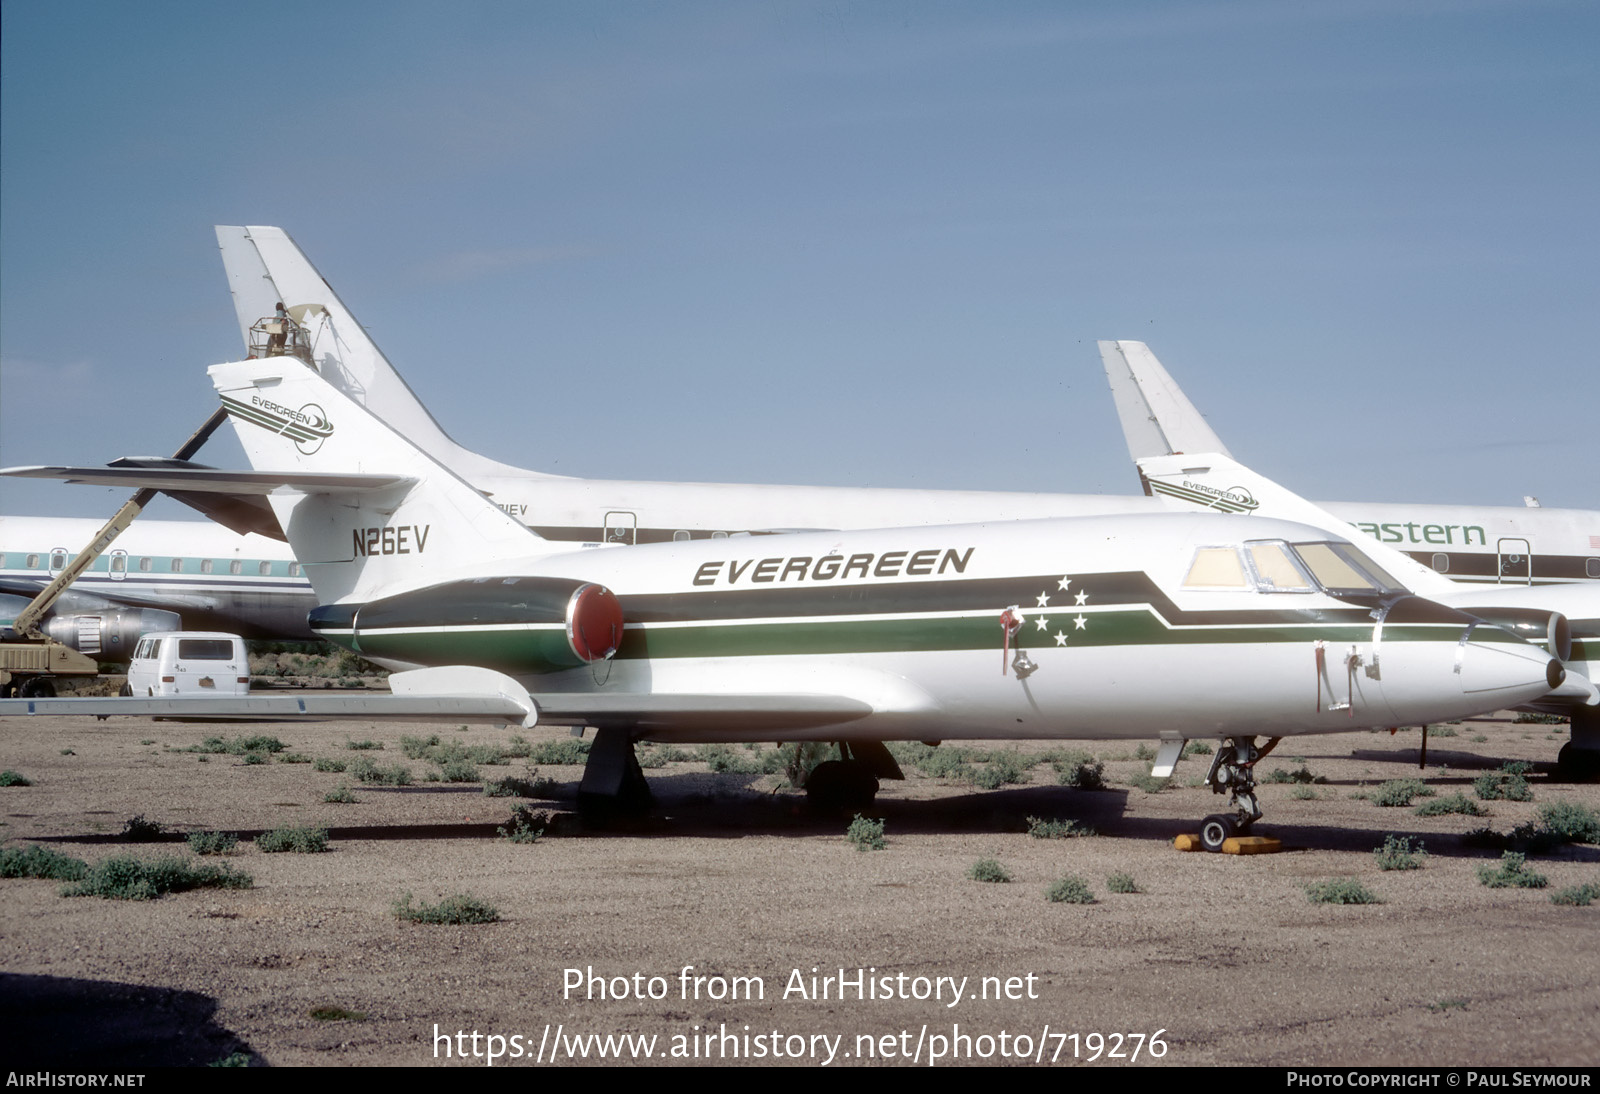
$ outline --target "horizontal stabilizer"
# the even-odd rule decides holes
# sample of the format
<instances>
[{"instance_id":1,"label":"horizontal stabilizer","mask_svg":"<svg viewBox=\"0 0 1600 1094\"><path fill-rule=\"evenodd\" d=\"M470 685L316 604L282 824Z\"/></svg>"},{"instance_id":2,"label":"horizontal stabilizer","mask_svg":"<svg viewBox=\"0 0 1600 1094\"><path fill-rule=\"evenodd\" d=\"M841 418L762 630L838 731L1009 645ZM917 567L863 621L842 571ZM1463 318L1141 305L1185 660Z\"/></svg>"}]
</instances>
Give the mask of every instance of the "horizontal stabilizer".
<instances>
[{"instance_id":1,"label":"horizontal stabilizer","mask_svg":"<svg viewBox=\"0 0 1600 1094\"><path fill-rule=\"evenodd\" d=\"M284 491L309 494L383 490L411 485L415 480L405 476L382 474L353 474L297 471L244 471L192 468L20 466L0 470L0 475L19 478L54 479L70 483L156 489L165 492L198 492L244 495L268 495Z\"/></svg>"}]
</instances>

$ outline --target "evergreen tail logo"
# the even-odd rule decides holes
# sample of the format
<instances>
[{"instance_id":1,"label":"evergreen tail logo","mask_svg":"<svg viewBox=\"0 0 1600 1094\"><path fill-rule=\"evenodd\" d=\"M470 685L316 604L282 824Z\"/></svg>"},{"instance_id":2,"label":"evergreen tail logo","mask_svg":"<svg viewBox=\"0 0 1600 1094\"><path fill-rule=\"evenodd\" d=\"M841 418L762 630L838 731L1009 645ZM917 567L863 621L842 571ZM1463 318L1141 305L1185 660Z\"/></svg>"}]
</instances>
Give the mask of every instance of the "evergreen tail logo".
<instances>
[{"instance_id":1,"label":"evergreen tail logo","mask_svg":"<svg viewBox=\"0 0 1600 1094\"><path fill-rule=\"evenodd\" d=\"M1156 479L1151 481L1152 488L1156 493L1201 506L1216 511L1231 513L1251 513L1261 505L1246 488L1238 486L1221 489L1186 480L1180 485Z\"/></svg>"},{"instance_id":2,"label":"evergreen tail logo","mask_svg":"<svg viewBox=\"0 0 1600 1094\"><path fill-rule=\"evenodd\" d=\"M293 440L301 453L308 456L317 452L324 441L334 433L334 427L321 406L310 402L297 409L288 408L258 394L251 394L248 401L224 395L222 401L225 410L236 419L265 429Z\"/></svg>"}]
</instances>

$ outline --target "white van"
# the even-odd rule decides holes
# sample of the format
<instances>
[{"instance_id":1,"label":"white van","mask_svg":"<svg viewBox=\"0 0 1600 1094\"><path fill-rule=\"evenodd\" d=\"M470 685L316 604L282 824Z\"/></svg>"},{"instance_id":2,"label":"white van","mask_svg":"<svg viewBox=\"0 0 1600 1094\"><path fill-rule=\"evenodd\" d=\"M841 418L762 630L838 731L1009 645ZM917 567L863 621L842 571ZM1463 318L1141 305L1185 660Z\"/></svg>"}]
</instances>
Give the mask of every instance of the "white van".
<instances>
[{"instance_id":1,"label":"white van","mask_svg":"<svg viewBox=\"0 0 1600 1094\"><path fill-rule=\"evenodd\" d=\"M141 637L129 666L124 695L144 697L244 695L249 692L250 670L244 641L238 635L216 632L174 632L149 633Z\"/></svg>"}]
</instances>

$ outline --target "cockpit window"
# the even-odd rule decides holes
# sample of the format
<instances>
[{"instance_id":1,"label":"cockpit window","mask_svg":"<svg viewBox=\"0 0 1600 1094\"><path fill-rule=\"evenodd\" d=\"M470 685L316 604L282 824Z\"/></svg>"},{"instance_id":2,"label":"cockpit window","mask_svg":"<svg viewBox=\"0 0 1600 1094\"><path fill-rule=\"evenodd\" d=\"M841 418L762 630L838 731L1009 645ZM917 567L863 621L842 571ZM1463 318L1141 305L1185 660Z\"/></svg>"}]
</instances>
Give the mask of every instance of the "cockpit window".
<instances>
[{"instance_id":1,"label":"cockpit window","mask_svg":"<svg viewBox=\"0 0 1600 1094\"><path fill-rule=\"evenodd\" d=\"M1384 593L1404 590L1401 584L1350 544L1330 542L1295 544L1294 550L1318 582L1329 592L1362 593Z\"/></svg>"},{"instance_id":2,"label":"cockpit window","mask_svg":"<svg viewBox=\"0 0 1600 1094\"><path fill-rule=\"evenodd\" d=\"M1233 547L1207 547L1198 549L1193 562L1183 584L1185 588L1198 589L1228 589L1249 590L1252 585L1245 571L1237 549Z\"/></svg>"},{"instance_id":3,"label":"cockpit window","mask_svg":"<svg viewBox=\"0 0 1600 1094\"><path fill-rule=\"evenodd\" d=\"M1259 541L1246 543L1246 550L1262 591L1293 592L1313 592L1312 584L1293 559L1287 545L1280 541Z\"/></svg>"}]
</instances>

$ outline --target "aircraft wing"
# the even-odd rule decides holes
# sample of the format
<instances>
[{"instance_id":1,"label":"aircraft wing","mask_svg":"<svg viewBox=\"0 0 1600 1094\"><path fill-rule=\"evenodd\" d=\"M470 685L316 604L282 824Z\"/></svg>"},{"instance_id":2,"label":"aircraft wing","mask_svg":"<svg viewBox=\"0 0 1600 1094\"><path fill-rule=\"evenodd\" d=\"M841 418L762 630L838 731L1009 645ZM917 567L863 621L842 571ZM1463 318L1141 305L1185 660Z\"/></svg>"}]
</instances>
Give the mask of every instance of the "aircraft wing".
<instances>
[{"instance_id":1,"label":"aircraft wing","mask_svg":"<svg viewBox=\"0 0 1600 1094\"><path fill-rule=\"evenodd\" d=\"M0 474L11 477L61 480L69 483L149 488L167 492L192 492L243 495L267 495L286 490L310 494L333 492L381 490L412 485L414 478L396 475L324 473L296 471L274 472L221 470L194 466L182 467L120 466L92 467L54 466L20 466L0 470Z\"/></svg>"}]
</instances>

